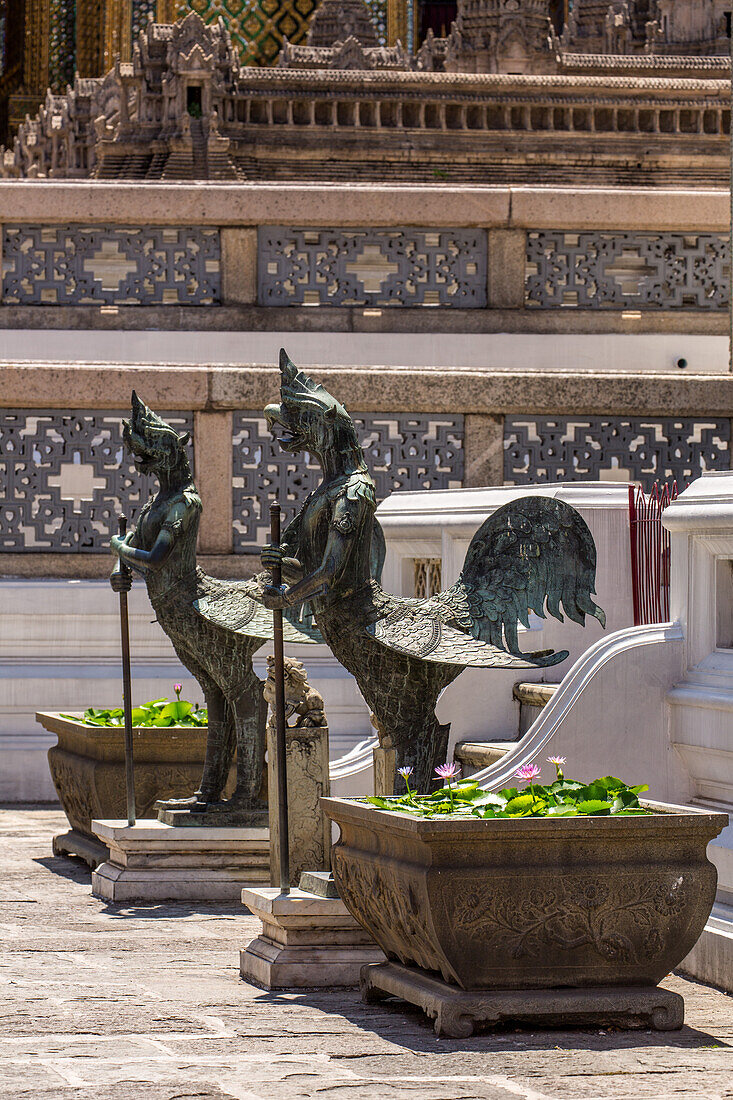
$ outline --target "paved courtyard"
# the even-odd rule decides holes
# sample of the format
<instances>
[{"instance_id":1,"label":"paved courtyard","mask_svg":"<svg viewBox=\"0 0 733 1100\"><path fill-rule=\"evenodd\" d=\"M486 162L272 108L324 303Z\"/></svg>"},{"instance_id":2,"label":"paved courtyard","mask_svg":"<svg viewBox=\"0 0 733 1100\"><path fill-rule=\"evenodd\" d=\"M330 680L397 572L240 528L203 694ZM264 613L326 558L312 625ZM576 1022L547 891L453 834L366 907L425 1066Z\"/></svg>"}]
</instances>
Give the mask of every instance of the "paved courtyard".
<instances>
[{"instance_id":1,"label":"paved courtyard","mask_svg":"<svg viewBox=\"0 0 733 1100\"><path fill-rule=\"evenodd\" d=\"M257 933L256 922L239 906L191 906L113 907L91 898L88 869L76 861L51 857L51 836L64 828L65 818L57 810L5 808L0 814L0 1098L78 1097L87 1100L271 1100L319 1097L349 1100L414 1097L424 1100L563 1100L733 1097L733 998L675 976L664 983L685 995L687 1024L679 1033L576 1031L486 1033L467 1040L438 1040L421 1013L392 1004L363 1006L356 991L271 994L241 982L238 973L238 949Z\"/></svg>"}]
</instances>

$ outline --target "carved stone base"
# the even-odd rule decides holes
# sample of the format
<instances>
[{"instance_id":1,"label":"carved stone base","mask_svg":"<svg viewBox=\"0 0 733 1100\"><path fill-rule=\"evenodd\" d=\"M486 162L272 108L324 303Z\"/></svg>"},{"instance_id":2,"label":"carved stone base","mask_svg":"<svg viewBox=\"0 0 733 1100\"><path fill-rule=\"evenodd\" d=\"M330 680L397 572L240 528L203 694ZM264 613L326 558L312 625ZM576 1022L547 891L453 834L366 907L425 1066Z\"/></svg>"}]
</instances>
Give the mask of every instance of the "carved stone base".
<instances>
[{"instance_id":1,"label":"carved stone base","mask_svg":"<svg viewBox=\"0 0 733 1100\"><path fill-rule=\"evenodd\" d=\"M271 989L318 987L346 987L359 985L361 968L367 963L383 962L384 955L371 938L351 916L339 898L324 897L295 888L287 895L282 895L276 887L261 889L248 888L242 891L242 901L262 922L262 934L240 952L240 977Z\"/></svg>"},{"instance_id":2,"label":"carved stone base","mask_svg":"<svg viewBox=\"0 0 733 1100\"><path fill-rule=\"evenodd\" d=\"M75 856L87 863L92 870L109 858L109 850L106 845L73 829L53 837L52 848L54 856Z\"/></svg>"},{"instance_id":3,"label":"carved stone base","mask_svg":"<svg viewBox=\"0 0 733 1100\"><path fill-rule=\"evenodd\" d=\"M94 832L110 848L110 857L92 873L92 895L115 903L175 901L237 901L244 886L269 883L269 833L267 829L190 827L176 828L157 821L137 822L133 827L122 821L93 821Z\"/></svg>"},{"instance_id":4,"label":"carved stone base","mask_svg":"<svg viewBox=\"0 0 733 1100\"><path fill-rule=\"evenodd\" d=\"M307 869L326 870L330 869L331 825L320 806L320 797L329 795L329 733L327 725L291 727L286 728L289 838L289 866L291 886L298 883L302 872ZM273 813L271 827L271 886L280 883L279 840L279 821L277 813ZM276 768L271 766L268 770L269 789L268 794L269 803L274 809L278 804ZM269 725L267 732L268 760L274 762L277 756L276 733Z\"/></svg>"},{"instance_id":5,"label":"carved stone base","mask_svg":"<svg viewBox=\"0 0 733 1100\"><path fill-rule=\"evenodd\" d=\"M260 811L228 809L208 810L203 803L200 809L171 809L159 808L158 819L161 823L178 828L233 828L266 829L268 825L268 812L264 810Z\"/></svg>"},{"instance_id":6,"label":"carved stone base","mask_svg":"<svg viewBox=\"0 0 733 1100\"><path fill-rule=\"evenodd\" d=\"M418 1006L434 1021L435 1033L441 1037L464 1038L472 1034L476 1026L488 1027L511 1023L536 1027L591 1027L650 1028L663 1031L681 1029L684 1018L684 1000L679 994L656 987L615 987L576 989L463 991L421 970L386 962L364 966L361 973L362 1000L369 1004L393 995Z\"/></svg>"}]
</instances>

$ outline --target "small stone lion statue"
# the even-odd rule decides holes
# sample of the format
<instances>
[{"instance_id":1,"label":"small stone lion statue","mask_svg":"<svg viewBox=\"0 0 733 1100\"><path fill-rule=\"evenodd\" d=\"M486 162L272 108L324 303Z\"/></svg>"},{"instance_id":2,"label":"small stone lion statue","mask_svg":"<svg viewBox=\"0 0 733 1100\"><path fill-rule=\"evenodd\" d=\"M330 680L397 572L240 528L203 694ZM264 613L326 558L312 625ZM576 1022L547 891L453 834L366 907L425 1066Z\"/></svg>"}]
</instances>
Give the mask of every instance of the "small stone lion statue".
<instances>
[{"instance_id":1,"label":"small stone lion statue","mask_svg":"<svg viewBox=\"0 0 733 1100\"><path fill-rule=\"evenodd\" d=\"M307 672L302 662L294 658L285 657L284 662L285 702L285 720L289 728L304 727L320 727L326 724L323 697L308 685ZM274 726L275 716L275 699L274 656L267 656L268 676L264 689L264 697L269 707L268 725ZM299 717L290 725L288 721L294 714Z\"/></svg>"}]
</instances>

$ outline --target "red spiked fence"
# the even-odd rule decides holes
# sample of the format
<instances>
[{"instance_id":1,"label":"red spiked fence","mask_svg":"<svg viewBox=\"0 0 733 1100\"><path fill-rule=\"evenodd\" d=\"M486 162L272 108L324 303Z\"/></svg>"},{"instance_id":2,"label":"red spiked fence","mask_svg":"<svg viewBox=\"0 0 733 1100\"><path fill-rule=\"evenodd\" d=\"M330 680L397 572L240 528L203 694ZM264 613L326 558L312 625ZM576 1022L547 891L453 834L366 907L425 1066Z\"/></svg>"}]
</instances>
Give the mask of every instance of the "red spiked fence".
<instances>
[{"instance_id":1,"label":"red spiked fence","mask_svg":"<svg viewBox=\"0 0 733 1100\"><path fill-rule=\"evenodd\" d=\"M629 510L634 622L637 625L669 621L670 537L661 522L662 511L678 496L677 483L673 480L672 485L655 482L650 493L646 494L640 486L629 485Z\"/></svg>"}]
</instances>

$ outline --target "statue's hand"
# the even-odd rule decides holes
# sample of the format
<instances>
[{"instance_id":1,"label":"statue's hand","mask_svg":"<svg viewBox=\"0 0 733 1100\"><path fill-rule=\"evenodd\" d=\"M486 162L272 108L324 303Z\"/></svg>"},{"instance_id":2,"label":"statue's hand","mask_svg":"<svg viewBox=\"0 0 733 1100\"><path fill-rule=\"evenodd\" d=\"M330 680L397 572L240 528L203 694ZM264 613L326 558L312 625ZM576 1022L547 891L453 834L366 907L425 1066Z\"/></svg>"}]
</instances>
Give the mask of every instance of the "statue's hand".
<instances>
[{"instance_id":1,"label":"statue's hand","mask_svg":"<svg viewBox=\"0 0 733 1100\"><path fill-rule=\"evenodd\" d=\"M115 569L110 576L110 583L113 590L118 593L125 592L129 592L132 586L132 573L127 569Z\"/></svg>"},{"instance_id":2,"label":"statue's hand","mask_svg":"<svg viewBox=\"0 0 733 1100\"><path fill-rule=\"evenodd\" d=\"M123 537L115 535L110 538L110 545L111 551L119 556L120 549L129 543L133 533L131 530Z\"/></svg>"},{"instance_id":3,"label":"statue's hand","mask_svg":"<svg viewBox=\"0 0 733 1100\"><path fill-rule=\"evenodd\" d=\"M261 561L263 568L271 571L274 567L281 566L285 555L282 547L278 547L271 544L267 544L263 546L261 553Z\"/></svg>"},{"instance_id":4,"label":"statue's hand","mask_svg":"<svg viewBox=\"0 0 733 1100\"><path fill-rule=\"evenodd\" d=\"M273 611L278 610L282 610L289 606L285 599L285 595L287 588L283 585L278 588L273 586L267 586L264 591L262 601L266 608Z\"/></svg>"}]
</instances>

